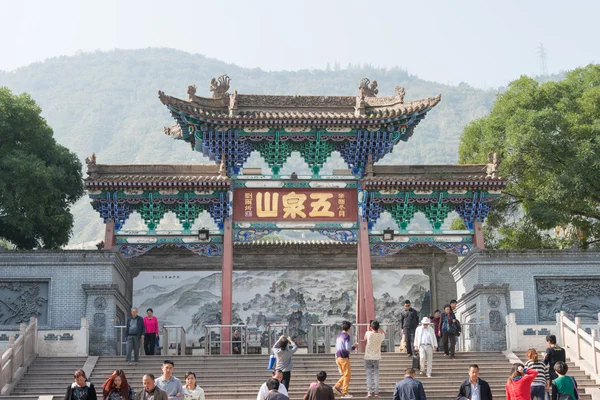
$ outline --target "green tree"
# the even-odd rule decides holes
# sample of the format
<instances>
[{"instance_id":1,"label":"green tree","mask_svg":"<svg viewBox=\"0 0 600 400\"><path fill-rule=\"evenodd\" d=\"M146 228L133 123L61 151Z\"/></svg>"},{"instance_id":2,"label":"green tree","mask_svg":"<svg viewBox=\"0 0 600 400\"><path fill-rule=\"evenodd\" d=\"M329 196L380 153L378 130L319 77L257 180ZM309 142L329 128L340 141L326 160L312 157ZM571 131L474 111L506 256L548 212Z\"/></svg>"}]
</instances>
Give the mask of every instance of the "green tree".
<instances>
[{"instance_id":1,"label":"green tree","mask_svg":"<svg viewBox=\"0 0 600 400\"><path fill-rule=\"evenodd\" d=\"M551 238L544 231L560 226L573 233L570 239L585 247L600 242L600 65L591 65L568 72L564 80L540 84L531 78L523 77L511 83L506 92L498 96L489 115L473 122L464 129L459 150L459 163L478 163L487 162L487 153L497 152L501 160L500 174L508 179L509 183L504 196L488 219L488 228L497 229L501 236L495 243L502 248L558 247L565 243Z\"/></svg>"},{"instance_id":2,"label":"green tree","mask_svg":"<svg viewBox=\"0 0 600 400\"><path fill-rule=\"evenodd\" d=\"M7 240L20 249L31 249L36 247L55 248L67 244L73 224L73 217L70 212L70 206L83 195L82 166L76 155L54 141L52 130L41 116L41 110L30 96L26 94L15 96L6 88L0 88L0 238Z\"/></svg>"}]
</instances>

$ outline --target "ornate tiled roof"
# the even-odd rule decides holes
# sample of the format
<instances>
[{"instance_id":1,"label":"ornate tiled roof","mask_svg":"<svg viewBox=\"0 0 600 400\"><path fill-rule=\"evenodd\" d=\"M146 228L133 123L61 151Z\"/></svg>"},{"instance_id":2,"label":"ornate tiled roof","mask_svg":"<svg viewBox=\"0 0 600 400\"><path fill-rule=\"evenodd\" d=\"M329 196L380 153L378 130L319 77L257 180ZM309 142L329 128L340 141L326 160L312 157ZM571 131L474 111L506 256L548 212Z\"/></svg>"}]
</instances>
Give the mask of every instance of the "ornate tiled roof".
<instances>
[{"instance_id":1,"label":"ornate tiled roof","mask_svg":"<svg viewBox=\"0 0 600 400\"><path fill-rule=\"evenodd\" d=\"M371 82L365 78L360 82L358 96L309 96L249 95L239 94L235 90L233 94L227 93L229 86L229 77L221 76L218 83L214 78L210 88L214 93L212 98L197 97L195 86L188 86L188 100L176 98L159 91L159 100L173 111L187 114L210 123L230 126L243 125L306 125L310 123L318 123L330 126L359 125L368 125L386 123L418 113L426 112L439 103L441 95L405 103L404 98L405 90L400 87L396 87L394 96L386 97L376 97L378 90L376 81ZM182 133L175 128L168 129L164 132L178 138Z\"/></svg>"},{"instance_id":2,"label":"ornate tiled roof","mask_svg":"<svg viewBox=\"0 0 600 400\"><path fill-rule=\"evenodd\" d=\"M85 180L86 189L93 190L111 188L136 188L145 189L156 188L160 189L177 188L220 188L227 189L232 182L224 173L222 165L185 165L169 164L165 165L155 164L150 165L132 164L128 165L110 164L96 164L96 158L94 154L86 160L88 176Z\"/></svg>"},{"instance_id":3,"label":"ornate tiled roof","mask_svg":"<svg viewBox=\"0 0 600 400\"><path fill-rule=\"evenodd\" d=\"M479 189L500 190L505 188L507 183L506 179L497 176L498 163L496 157L492 156L490 164L442 165L398 166L387 165L367 167L367 175L363 180L366 189L391 188L395 189L428 190Z\"/></svg>"}]
</instances>

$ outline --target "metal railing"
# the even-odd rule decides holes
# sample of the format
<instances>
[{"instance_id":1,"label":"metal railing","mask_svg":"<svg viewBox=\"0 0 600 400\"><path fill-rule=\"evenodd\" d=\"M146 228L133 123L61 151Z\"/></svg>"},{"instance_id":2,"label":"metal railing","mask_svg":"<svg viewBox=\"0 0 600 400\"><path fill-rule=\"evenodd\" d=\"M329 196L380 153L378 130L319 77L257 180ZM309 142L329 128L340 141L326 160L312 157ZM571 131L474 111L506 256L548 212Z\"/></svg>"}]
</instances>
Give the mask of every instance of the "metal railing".
<instances>
[{"instance_id":1,"label":"metal railing","mask_svg":"<svg viewBox=\"0 0 600 400\"><path fill-rule=\"evenodd\" d=\"M19 337L15 340L14 336L9 337L9 342L8 349L2 354L0 368L0 395L9 395L14 385L24 374L29 365L37 355L37 318L31 317L29 325L22 323L20 327Z\"/></svg>"},{"instance_id":2,"label":"metal railing","mask_svg":"<svg viewBox=\"0 0 600 400\"><path fill-rule=\"evenodd\" d=\"M249 334L247 325L237 325L205 325L205 354L218 355L224 354L222 350L225 345L229 347L227 354L231 354L235 355L240 354L261 354L260 334L257 339L251 332ZM221 337L224 330L229 330L229 340L225 340ZM234 334L237 329L239 337L235 339ZM239 352L235 350L238 348ZM257 353L257 347L259 350Z\"/></svg>"},{"instance_id":3,"label":"metal railing","mask_svg":"<svg viewBox=\"0 0 600 400\"><path fill-rule=\"evenodd\" d=\"M118 355L122 357L125 353L127 340L126 342L126 336L124 335L124 331L127 327L123 325L114 326L114 328L118 330L117 337L118 335L118 340L117 344L118 348Z\"/></svg>"},{"instance_id":4,"label":"metal railing","mask_svg":"<svg viewBox=\"0 0 600 400\"><path fill-rule=\"evenodd\" d=\"M162 330L163 350L161 354L166 355L186 355L186 347L185 330L182 325L165 325Z\"/></svg>"},{"instance_id":5,"label":"metal railing","mask_svg":"<svg viewBox=\"0 0 600 400\"><path fill-rule=\"evenodd\" d=\"M289 336L289 329L287 324L270 324L267 329L268 335L268 352L270 353L272 348L277 342L281 336Z\"/></svg>"},{"instance_id":6,"label":"metal railing","mask_svg":"<svg viewBox=\"0 0 600 400\"><path fill-rule=\"evenodd\" d=\"M309 326L308 337L308 354L317 354L324 353L326 354L331 352L331 344L330 325L326 324L313 324Z\"/></svg>"}]
</instances>

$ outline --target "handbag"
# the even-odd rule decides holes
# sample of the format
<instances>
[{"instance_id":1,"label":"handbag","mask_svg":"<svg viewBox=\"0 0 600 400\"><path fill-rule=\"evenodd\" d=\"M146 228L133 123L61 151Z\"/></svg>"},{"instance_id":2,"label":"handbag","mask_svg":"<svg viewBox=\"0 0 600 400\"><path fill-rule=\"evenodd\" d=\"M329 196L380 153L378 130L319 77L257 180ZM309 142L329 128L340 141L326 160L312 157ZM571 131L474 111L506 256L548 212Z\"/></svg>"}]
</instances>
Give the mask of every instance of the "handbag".
<instances>
[{"instance_id":1,"label":"handbag","mask_svg":"<svg viewBox=\"0 0 600 400\"><path fill-rule=\"evenodd\" d=\"M420 370L421 369L419 353L417 351L412 357L412 368Z\"/></svg>"},{"instance_id":2,"label":"handbag","mask_svg":"<svg viewBox=\"0 0 600 400\"><path fill-rule=\"evenodd\" d=\"M271 356L270 356L267 370L272 370L274 369L276 364L276 360L277 360L275 355L271 354Z\"/></svg>"}]
</instances>

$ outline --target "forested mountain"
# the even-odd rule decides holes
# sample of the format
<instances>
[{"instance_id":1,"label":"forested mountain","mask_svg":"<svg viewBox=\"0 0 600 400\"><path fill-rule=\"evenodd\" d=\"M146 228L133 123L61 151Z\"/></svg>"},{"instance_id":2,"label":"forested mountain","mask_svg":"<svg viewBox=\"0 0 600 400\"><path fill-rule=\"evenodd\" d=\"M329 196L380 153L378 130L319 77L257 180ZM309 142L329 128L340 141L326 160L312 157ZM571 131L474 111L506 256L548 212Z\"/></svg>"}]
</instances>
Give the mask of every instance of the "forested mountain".
<instances>
[{"instance_id":1,"label":"forested mountain","mask_svg":"<svg viewBox=\"0 0 600 400\"><path fill-rule=\"evenodd\" d=\"M43 109L43 115L53 129L57 141L77 153L82 160L95 151L99 163L208 163L200 154L191 151L189 145L172 139L163 134L162 127L173 123L167 110L159 101L157 95L158 90L182 98L187 98L186 89L188 84L197 84L199 95L209 96L208 86L211 78L226 73L232 78L231 87L244 94L356 95L360 78L367 77L378 81L381 96L392 95L396 85L406 87L406 101L442 94L442 101L417 128L413 137L406 143L399 143L394 152L379 162L385 164L433 164L456 163L460 135L467 122L487 114L495 98L496 91L474 89L465 84L451 86L422 80L398 68L389 70L366 66L332 70L268 71L244 68L199 55L164 49L118 50L107 52L82 53L75 56L54 58L9 72L0 72L0 86L6 86L15 93L28 92ZM89 205L88 198L83 198L73 209L76 223L72 240L74 244L96 240L103 236L103 228L99 218ZM303 167L299 157L292 157L289 168L298 173ZM250 162L259 165L263 162L255 155Z\"/></svg>"}]
</instances>

